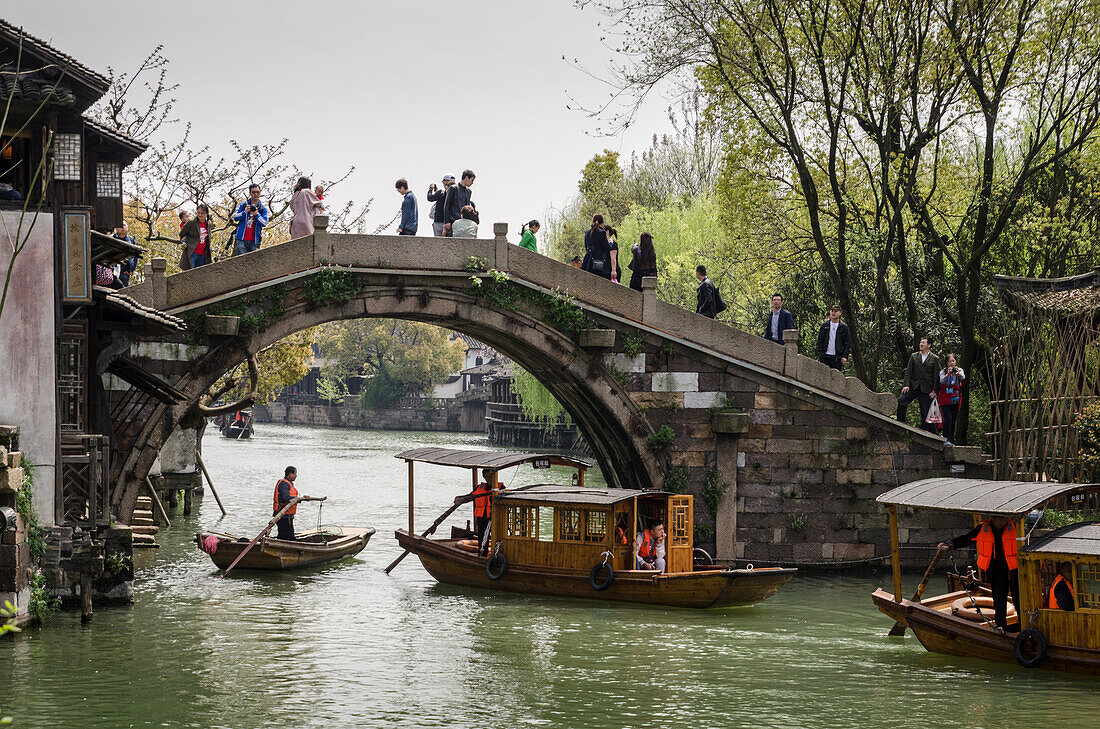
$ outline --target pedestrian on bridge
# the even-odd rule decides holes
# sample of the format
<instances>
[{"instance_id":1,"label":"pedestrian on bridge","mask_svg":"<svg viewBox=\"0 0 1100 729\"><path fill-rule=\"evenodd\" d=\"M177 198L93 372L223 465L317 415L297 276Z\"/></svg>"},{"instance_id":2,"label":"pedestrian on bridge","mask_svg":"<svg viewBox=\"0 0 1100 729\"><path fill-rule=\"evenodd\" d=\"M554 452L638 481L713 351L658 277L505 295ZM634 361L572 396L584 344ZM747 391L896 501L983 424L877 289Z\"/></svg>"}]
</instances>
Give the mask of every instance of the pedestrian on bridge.
<instances>
[{"instance_id":1,"label":"pedestrian on bridge","mask_svg":"<svg viewBox=\"0 0 1100 729\"><path fill-rule=\"evenodd\" d=\"M817 350L819 361L836 370L842 370L847 361L850 351L850 333L847 324L841 320L841 307L835 304L829 309L829 318L820 326L817 342Z\"/></svg>"},{"instance_id":2,"label":"pedestrian on bridge","mask_svg":"<svg viewBox=\"0 0 1100 729\"><path fill-rule=\"evenodd\" d=\"M931 351L932 337L927 335L921 338L918 351L912 354L906 366L901 394L898 400L897 420L903 423L907 422L907 409L914 398L918 400L920 411L920 428L935 433L935 427L925 422L933 393L938 388L940 365L940 359Z\"/></svg>"},{"instance_id":3,"label":"pedestrian on bridge","mask_svg":"<svg viewBox=\"0 0 1100 729\"><path fill-rule=\"evenodd\" d=\"M538 220L532 220L521 227L521 237L519 246L537 253L537 243L535 235L540 228L540 224Z\"/></svg>"},{"instance_id":4,"label":"pedestrian on bridge","mask_svg":"<svg viewBox=\"0 0 1100 729\"><path fill-rule=\"evenodd\" d=\"M403 197L400 220L398 228L398 235L405 236L414 236L418 229L418 209L415 195L410 189L406 179L400 177L395 184L395 188Z\"/></svg>"},{"instance_id":5,"label":"pedestrian on bridge","mask_svg":"<svg viewBox=\"0 0 1100 729\"><path fill-rule=\"evenodd\" d=\"M461 214L461 218L452 223L452 237L459 238L477 238L478 225L476 219L477 215L475 210L472 206L468 205L462 208Z\"/></svg>"},{"instance_id":6,"label":"pedestrian on bridge","mask_svg":"<svg viewBox=\"0 0 1100 729\"><path fill-rule=\"evenodd\" d=\"M435 237L442 237L446 234L445 227L446 222L445 215L445 201L447 190L455 184L455 179L453 175L447 174L442 177L442 188L438 188L434 183L430 184L426 198L432 204L431 215L433 222L433 233Z\"/></svg>"},{"instance_id":7,"label":"pedestrian on bridge","mask_svg":"<svg viewBox=\"0 0 1100 729\"><path fill-rule=\"evenodd\" d=\"M292 216L290 223L290 238L295 239L312 235L315 233L314 216L324 210L324 205L320 197L312 188L311 180L306 177L300 177L294 188L290 205Z\"/></svg>"},{"instance_id":8,"label":"pedestrian on bridge","mask_svg":"<svg viewBox=\"0 0 1100 729\"><path fill-rule=\"evenodd\" d=\"M447 188L444 204L444 214L445 230L448 235L452 235L452 227L454 223L462 218L462 211L464 207L472 205L472 195L470 188L474 182L476 175L471 169L463 170L459 184Z\"/></svg>"},{"instance_id":9,"label":"pedestrian on bridge","mask_svg":"<svg viewBox=\"0 0 1100 729\"><path fill-rule=\"evenodd\" d=\"M181 255L180 265L181 271L202 266L211 263L211 234L213 230L213 223L210 219L208 206L200 202L196 208L196 215L185 223L180 232L180 238L184 248Z\"/></svg>"},{"instance_id":10,"label":"pedestrian on bridge","mask_svg":"<svg viewBox=\"0 0 1100 729\"><path fill-rule=\"evenodd\" d=\"M772 307L769 313L768 324L763 336L767 339L776 342L781 345L785 344L783 334L784 330L791 330L796 329L792 313L784 307L784 297L777 292L772 295Z\"/></svg>"},{"instance_id":11,"label":"pedestrian on bridge","mask_svg":"<svg viewBox=\"0 0 1100 729\"><path fill-rule=\"evenodd\" d=\"M261 187L254 183L249 186L250 197L238 205L231 218L238 226L235 235L235 253L239 255L258 250L261 244L262 231L269 221L270 211L260 199Z\"/></svg>"},{"instance_id":12,"label":"pedestrian on bridge","mask_svg":"<svg viewBox=\"0 0 1100 729\"><path fill-rule=\"evenodd\" d=\"M658 275L655 249L652 235L648 232L642 232L640 236L639 243L632 247L632 259L628 267L632 270L629 287L640 292L642 288L641 282L643 277L654 277Z\"/></svg>"},{"instance_id":13,"label":"pedestrian on bridge","mask_svg":"<svg viewBox=\"0 0 1100 729\"><path fill-rule=\"evenodd\" d=\"M696 275L699 282L697 290L697 306L696 313L713 319L728 307L722 299L717 289L708 276L706 266L698 265L696 269Z\"/></svg>"}]
</instances>

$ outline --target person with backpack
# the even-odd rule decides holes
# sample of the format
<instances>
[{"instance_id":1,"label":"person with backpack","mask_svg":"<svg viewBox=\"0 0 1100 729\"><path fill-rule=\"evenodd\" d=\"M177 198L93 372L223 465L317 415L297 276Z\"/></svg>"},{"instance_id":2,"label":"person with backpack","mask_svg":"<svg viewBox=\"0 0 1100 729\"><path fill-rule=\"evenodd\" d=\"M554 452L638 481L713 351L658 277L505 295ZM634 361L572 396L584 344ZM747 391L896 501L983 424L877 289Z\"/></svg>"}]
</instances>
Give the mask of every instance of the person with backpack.
<instances>
[{"instance_id":1,"label":"person with backpack","mask_svg":"<svg viewBox=\"0 0 1100 729\"><path fill-rule=\"evenodd\" d=\"M712 319L727 308L718 291L707 275L707 269L703 264L696 267L696 275L699 282L697 290L697 306L696 313Z\"/></svg>"},{"instance_id":2,"label":"person with backpack","mask_svg":"<svg viewBox=\"0 0 1100 729\"><path fill-rule=\"evenodd\" d=\"M943 433L948 445L952 445L955 437L955 430L960 410L961 396L961 390L966 377L964 371L957 364L957 358L955 354L947 354L946 359L946 366L939 371L937 397L943 421Z\"/></svg>"},{"instance_id":3,"label":"person with backpack","mask_svg":"<svg viewBox=\"0 0 1100 729\"><path fill-rule=\"evenodd\" d=\"M618 266L617 257L617 246L609 236L602 214L595 214L592 219L591 227L585 234L584 242L586 254L582 265L582 269L612 281L618 284L617 270Z\"/></svg>"}]
</instances>

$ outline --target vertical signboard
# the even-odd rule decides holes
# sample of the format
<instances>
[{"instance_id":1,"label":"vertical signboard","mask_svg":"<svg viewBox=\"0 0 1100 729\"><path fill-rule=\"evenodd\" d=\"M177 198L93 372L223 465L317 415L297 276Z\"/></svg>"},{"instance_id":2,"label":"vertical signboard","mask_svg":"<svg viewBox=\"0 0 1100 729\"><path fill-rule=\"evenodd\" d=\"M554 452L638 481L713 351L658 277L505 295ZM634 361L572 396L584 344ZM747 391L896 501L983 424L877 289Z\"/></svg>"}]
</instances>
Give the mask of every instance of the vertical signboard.
<instances>
[{"instance_id":1,"label":"vertical signboard","mask_svg":"<svg viewBox=\"0 0 1100 729\"><path fill-rule=\"evenodd\" d=\"M90 257L90 219L89 212L85 210L63 212L64 258L62 263L63 289L63 298L66 303L91 303L92 275Z\"/></svg>"}]
</instances>

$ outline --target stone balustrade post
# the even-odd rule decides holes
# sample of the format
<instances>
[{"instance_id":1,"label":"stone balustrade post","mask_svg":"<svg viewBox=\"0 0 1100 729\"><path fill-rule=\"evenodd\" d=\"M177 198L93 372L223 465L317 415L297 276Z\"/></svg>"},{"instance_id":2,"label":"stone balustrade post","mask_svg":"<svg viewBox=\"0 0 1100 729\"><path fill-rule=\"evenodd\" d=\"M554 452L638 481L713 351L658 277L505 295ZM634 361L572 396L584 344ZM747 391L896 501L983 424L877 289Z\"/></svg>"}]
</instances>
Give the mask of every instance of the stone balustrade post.
<instances>
[{"instance_id":1,"label":"stone balustrade post","mask_svg":"<svg viewBox=\"0 0 1100 729\"><path fill-rule=\"evenodd\" d=\"M656 290L658 278L646 276L641 279L642 294L643 298L642 313L642 322L651 322L656 319L657 313L657 297Z\"/></svg>"},{"instance_id":2,"label":"stone balustrade post","mask_svg":"<svg viewBox=\"0 0 1100 729\"><path fill-rule=\"evenodd\" d=\"M313 256L315 264L319 264L321 260L331 261L334 255L333 245L329 236L328 227L330 219L328 215L315 215L313 221L314 225L313 246Z\"/></svg>"},{"instance_id":3,"label":"stone balustrade post","mask_svg":"<svg viewBox=\"0 0 1100 729\"><path fill-rule=\"evenodd\" d=\"M798 343L799 333L797 329L787 329L783 331L783 338L785 351L784 366L784 374L790 377L796 376L798 351Z\"/></svg>"},{"instance_id":4,"label":"stone balustrade post","mask_svg":"<svg viewBox=\"0 0 1100 729\"><path fill-rule=\"evenodd\" d=\"M162 310L167 308L167 286L166 277L167 259L160 257L154 257L144 267L145 278L149 285L151 300L150 304L153 308Z\"/></svg>"},{"instance_id":5,"label":"stone balustrade post","mask_svg":"<svg viewBox=\"0 0 1100 729\"><path fill-rule=\"evenodd\" d=\"M495 247L495 269L503 271L507 271L509 267L508 259L509 255L509 245L507 240L508 224L503 222L498 222L493 224Z\"/></svg>"}]
</instances>

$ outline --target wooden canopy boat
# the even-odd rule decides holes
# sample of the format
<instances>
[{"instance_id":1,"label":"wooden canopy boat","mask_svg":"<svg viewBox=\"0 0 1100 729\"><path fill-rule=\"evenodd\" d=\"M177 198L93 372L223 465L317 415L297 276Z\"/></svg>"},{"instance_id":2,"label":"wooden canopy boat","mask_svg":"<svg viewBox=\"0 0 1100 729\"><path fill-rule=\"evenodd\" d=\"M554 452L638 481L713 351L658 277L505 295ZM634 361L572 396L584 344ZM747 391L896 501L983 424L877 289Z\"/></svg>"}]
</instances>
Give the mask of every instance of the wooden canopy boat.
<instances>
[{"instance_id":1,"label":"wooden canopy boat","mask_svg":"<svg viewBox=\"0 0 1100 729\"><path fill-rule=\"evenodd\" d=\"M357 554L365 548L376 529L367 527L342 527L340 535L314 530L300 533L294 542L265 536L244 557L236 566L240 569L281 570L311 567L336 561ZM196 534L196 544L205 551L204 545L209 537L217 538L216 547L213 553L208 552L212 560L219 569L226 570L250 543L247 538L215 532L201 532Z\"/></svg>"},{"instance_id":2,"label":"wooden canopy boat","mask_svg":"<svg viewBox=\"0 0 1100 729\"><path fill-rule=\"evenodd\" d=\"M402 548L418 556L426 570L440 582L494 590L565 597L579 597L697 608L753 605L769 597L797 572L793 568L736 569L694 562L692 496L656 491L588 488L584 486L585 462L555 454L484 452L423 448L397 454L409 464L409 528L394 533ZM413 522L414 465L415 461L472 469L475 488L480 468L491 490L491 523L485 548L479 552L475 540L459 538L464 530L458 530L448 539L428 538L447 513L422 535L416 535ZM502 490L497 479L499 470L530 463L535 469L563 466L577 469L571 486L542 484ZM666 571L635 569L634 541L640 527L659 519L666 523ZM456 503L469 502L470 496L457 498Z\"/></svg>"},{"instance_id":3,"label":"wooden canopy boat","mask_svg":"<svg viewBox=\"0 0 1100 729\"><path fill-rule=\"evenodd\" d=\"M888 505L892 548L893 594L879 588L872 595L873 602L882 612L912 630L925 648L933 652L1091 674L1100 673L1100 523L1075 523L1038 538L1033 544L1025 528L1025 517L1031 511L1055 502L1071 507L1084 503L1090 494L1100 493L1100 484L990 481L953 478L934 478L913 482L880 495L877 500ZM912 600L902 598L897 511L899 506L974 514L977 525L981 515L1009 517L1015 524L1019 546L1017 555L1020 604L1016 611L1019 633L1005 632L991 624L992 608L986 607L984 612L966 609L977 599L991 595L987 588L975 586L974 580L952 579L949 593L921 601L919 592ZM1072 563L1076 610L1049 609L1049 593L1061 562Z\"/></svg>"}]
</instances>

